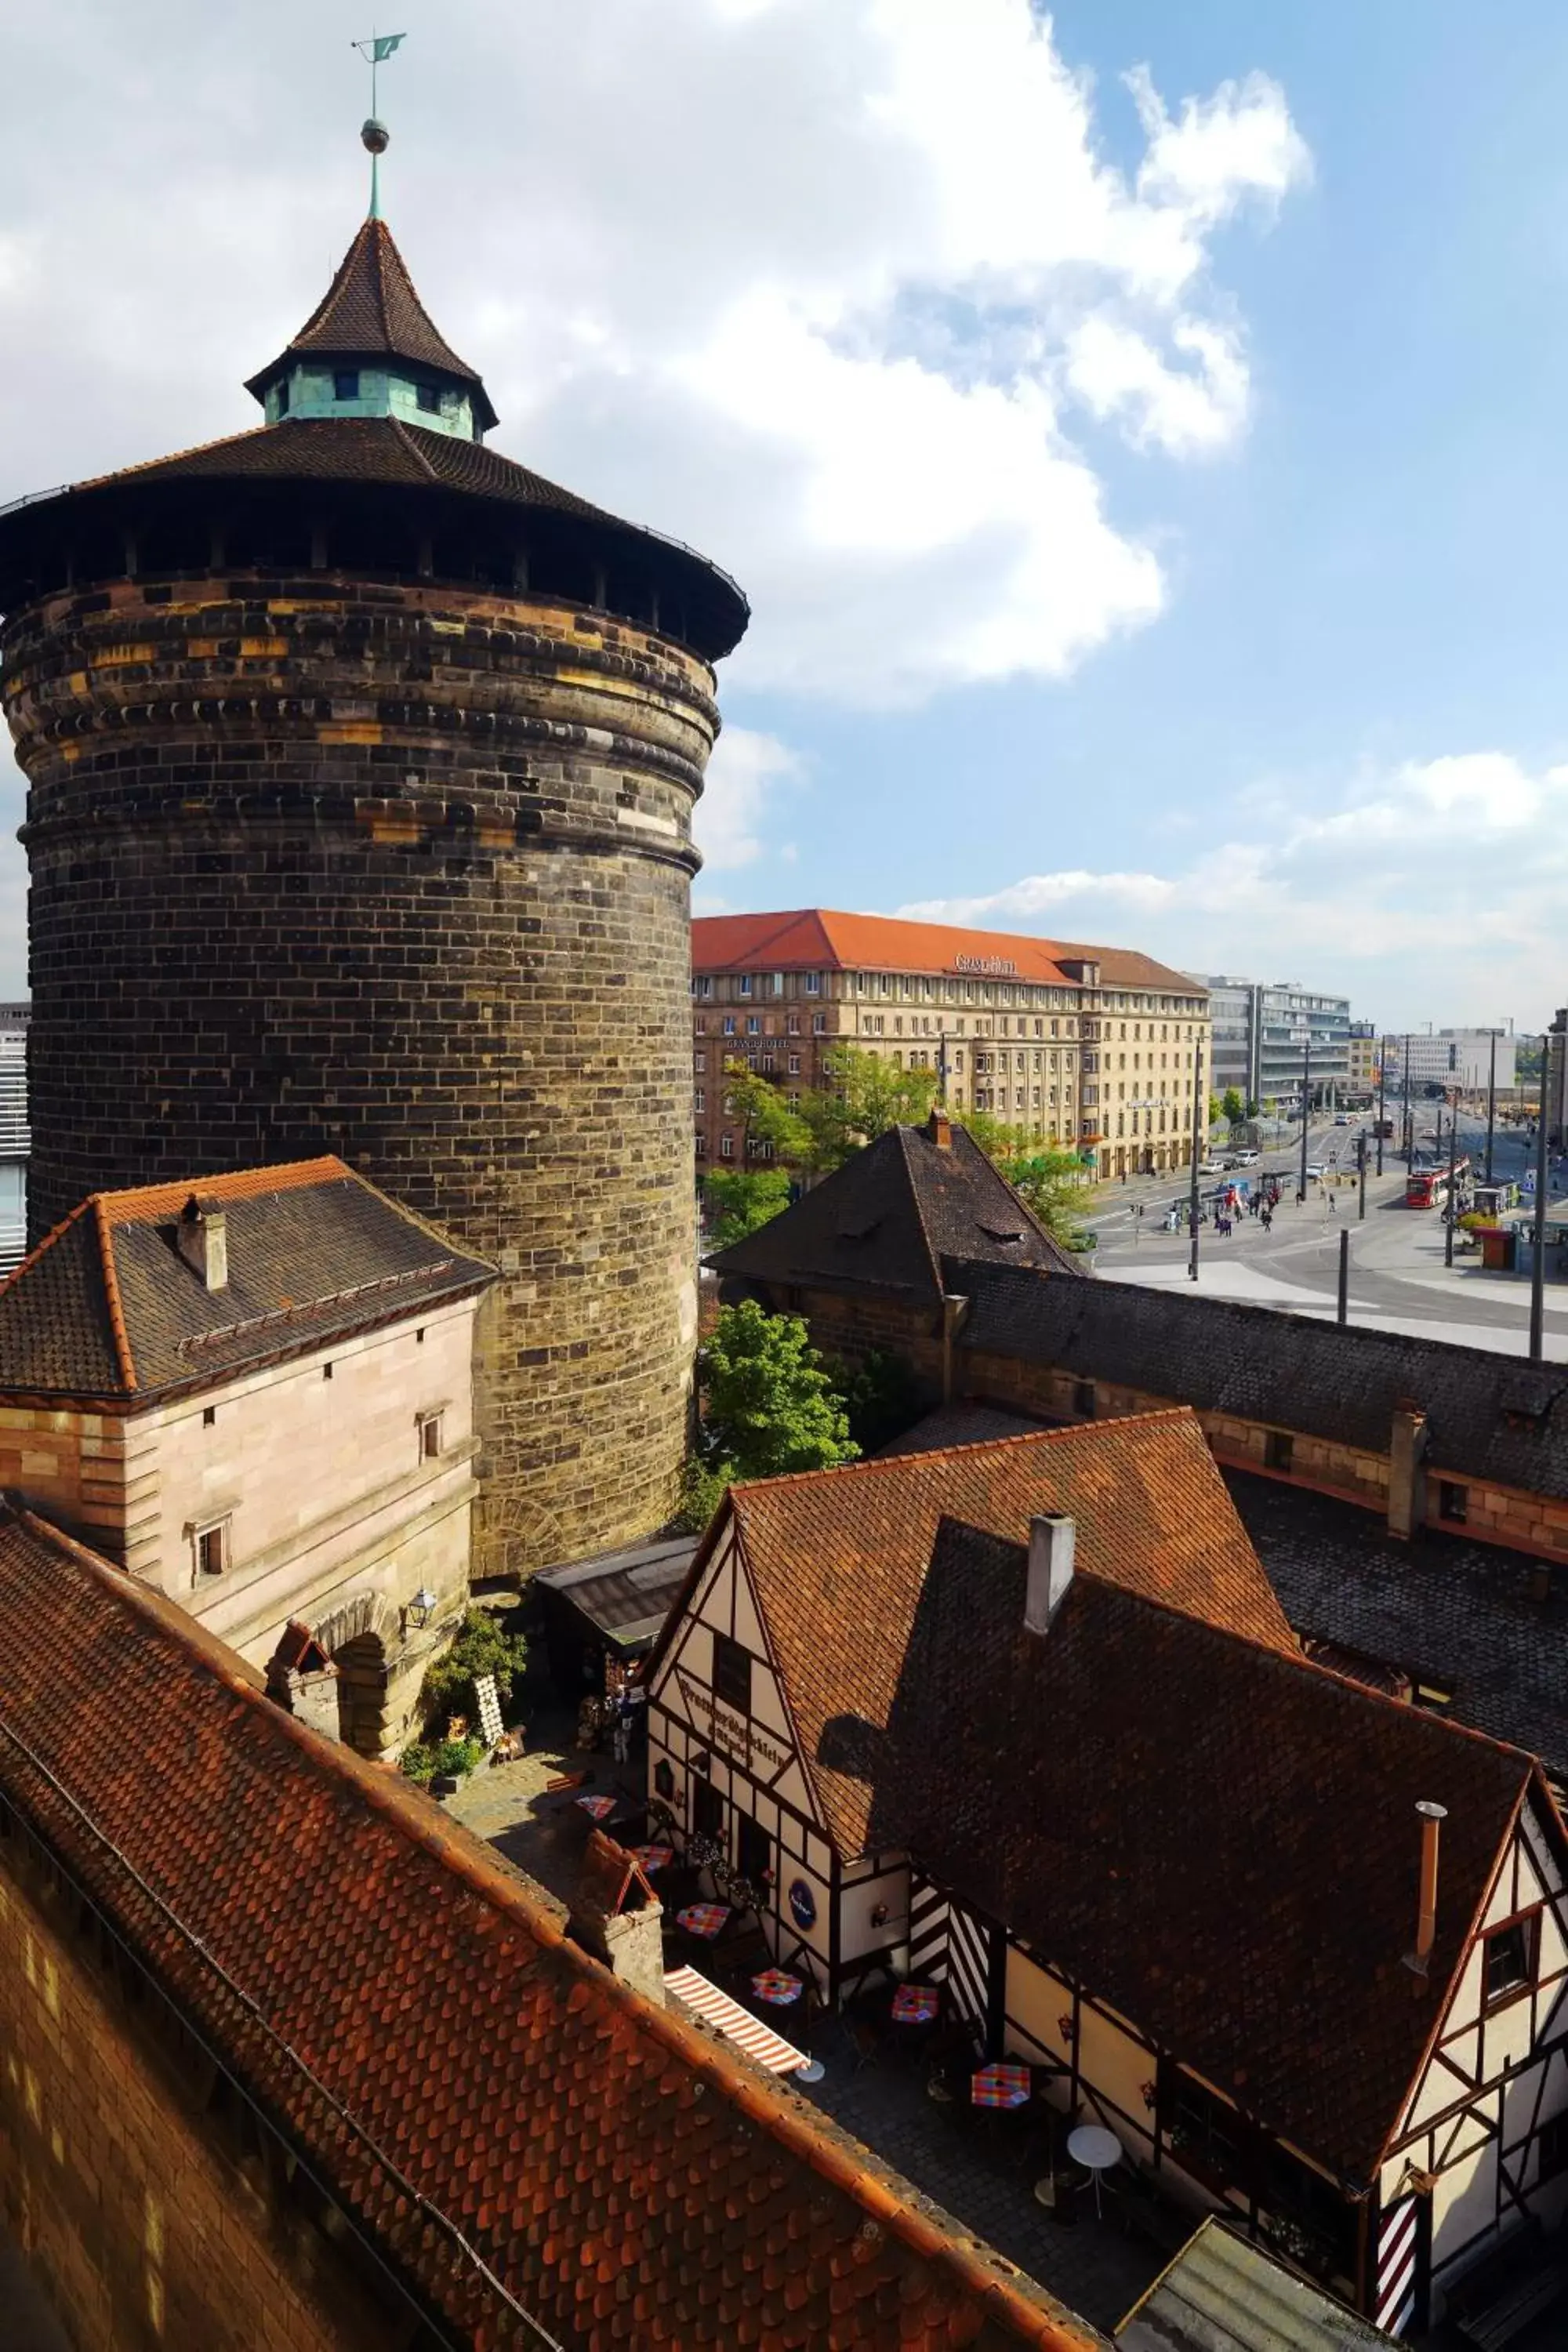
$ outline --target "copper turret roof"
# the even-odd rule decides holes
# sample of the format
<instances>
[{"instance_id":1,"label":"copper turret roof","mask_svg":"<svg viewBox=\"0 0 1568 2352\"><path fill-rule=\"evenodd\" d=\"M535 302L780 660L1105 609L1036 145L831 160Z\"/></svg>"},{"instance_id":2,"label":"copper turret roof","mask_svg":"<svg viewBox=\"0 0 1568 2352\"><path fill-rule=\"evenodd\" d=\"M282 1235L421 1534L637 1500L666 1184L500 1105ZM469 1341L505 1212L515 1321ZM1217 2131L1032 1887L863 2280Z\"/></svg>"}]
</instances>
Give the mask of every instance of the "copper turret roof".
<instances>
[{"instance_id":1,"label":"copper turret roof","mask_svg":"<svg viewBox=\"0 0 1568 2352\"><path fill-rule=\"evenodd\" d=\"M464 384L471 390L479 431L488 431L498 421L479 375L453 352L424 308L394 237L383 220L369 217L361 226L321 304L301 330L269 365L247 381L246 387L258 401L287 363L296 357L358 361L391 358Z\"/></svg>"}]
</instances>

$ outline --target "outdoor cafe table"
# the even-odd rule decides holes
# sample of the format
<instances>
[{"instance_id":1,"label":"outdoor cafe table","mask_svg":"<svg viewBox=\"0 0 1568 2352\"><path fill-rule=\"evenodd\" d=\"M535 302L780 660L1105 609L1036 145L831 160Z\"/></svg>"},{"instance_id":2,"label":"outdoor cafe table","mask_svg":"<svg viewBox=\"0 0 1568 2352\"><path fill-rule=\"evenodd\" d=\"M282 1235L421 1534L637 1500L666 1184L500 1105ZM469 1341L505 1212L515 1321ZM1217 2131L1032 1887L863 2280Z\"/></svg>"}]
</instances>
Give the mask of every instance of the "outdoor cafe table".
<instances>
[{"instance_id":1,"label":"outdoor cafe table","mask_svg":"<svg viewBox=\"0 0 1568 2352\"><path fill-rule=\"evenodd\" d=\"M615 1811L618 1800L612 1796L598 1794L590 1794L578 1797L574 1801L576 1805L589 1814L595 1822L605 1821Z\"/></svg>"},{"instance_id":2,"label":"outdoor cafe table","mask_svg":"<svg viewBox=\"0 0 1568 2352\"><path fill-rule=\"evenodd\" d=\"M892 2021L899 2025L921 2025L935 2021L940 2006L940 1993L936 1989L906 1982L897 1987L892 1997L891 2011Z\"/></svg>"},{"instance_id":3,"label":"outdoor cafe table","mask_svg":"<svg viewBox=\"0 0 1568 2352\"><path fill-rule=\"evenodd\" d=\"M1032 2077L1027 2065L999 2062L990 2063L971 2075L971 2101L975 2106L993 2109L1014 2110L1027 2105L1032 2095Z\"/></svg>"},{"instance_id":4,"label":"outdoor cafe table","mask_svg":"<svg viewBox=\"0 0 1568 2352\"><path fill-rule=\"evenodd\" d=\"M800 1997L804 1989L804 1979L789 1971L771 1968L755 1975L751 1979L752 1993L764 2002L782 2007L793 2005Z\"/></svg>"},{"instance_id":5,"label":"outdoor cafe table","mask_svg":"<svg viewBox=\"0 0 1568 2352\"><path fill-rule=\"evenodd\" d=\"M731 1916L730 1906L721 1904L699 1902L678 1912L676 1916L677 1924L681 1929L705 1941L711 1941L719 1936Z\"/></svg>"},{"instance_id":6,"label":"outdoor cafe table","mask_svg":"<svg viewBox=\"0 0 1568 2352\"><path fill-rule=\"evenodd\" d=\"M664 1868L672 1859L673 1849L667 1845L654 1843L635 1846L630 1850L645 1873L651 1874Z\"/></svg>"}]
</instances>

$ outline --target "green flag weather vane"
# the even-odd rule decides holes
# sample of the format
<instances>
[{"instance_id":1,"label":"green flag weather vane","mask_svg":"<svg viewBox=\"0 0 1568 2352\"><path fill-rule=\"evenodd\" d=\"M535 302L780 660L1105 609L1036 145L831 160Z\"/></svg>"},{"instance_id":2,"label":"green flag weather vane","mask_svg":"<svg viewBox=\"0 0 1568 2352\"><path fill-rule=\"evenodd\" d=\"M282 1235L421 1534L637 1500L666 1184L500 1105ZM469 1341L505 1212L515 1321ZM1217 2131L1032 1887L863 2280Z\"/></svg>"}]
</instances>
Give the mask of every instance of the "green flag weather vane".
<instances>
[{"instance_id":1,"label":"green flag weather vane","mask_svg":"<svg viewBox=\"0 0 1568 2352\"><path fill-rule=\"evenodd\" d=\"M405 33L376 35L352 44L370 66L372 92L371 113L362 128L362 142L372 156L372 185L370 218L380 220L379 159L389 144L389 131L378 117L376 108L376 78L378 66L392 57L406 37Z\"/></svg>"}]
</instances>

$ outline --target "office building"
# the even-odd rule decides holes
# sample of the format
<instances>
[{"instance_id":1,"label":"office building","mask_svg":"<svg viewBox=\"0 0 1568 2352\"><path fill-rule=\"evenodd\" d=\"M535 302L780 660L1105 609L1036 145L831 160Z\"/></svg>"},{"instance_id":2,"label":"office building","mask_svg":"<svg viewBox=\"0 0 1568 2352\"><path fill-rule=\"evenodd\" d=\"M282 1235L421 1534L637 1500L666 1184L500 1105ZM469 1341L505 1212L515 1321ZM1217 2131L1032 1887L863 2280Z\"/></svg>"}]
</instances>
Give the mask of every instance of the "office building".
<instances>
[{"instance_id":1,"label":"office building","mask_svg":"<svg viewBox=\"0 0 1568 2352\"><path fill-rule=\"evenodd\" d=\"M1222 1096L1229 1087L1265 1108L1299 1103L1310 1048L1310 1083L1314 1105L1330 1104L1342 1096L1351 1083L1349 999L1310 991L1289 982L1264 984L1224 975L1210 975L1206 981L1215 1047L1214 1089Z\"/></svg>"}]
</instances>

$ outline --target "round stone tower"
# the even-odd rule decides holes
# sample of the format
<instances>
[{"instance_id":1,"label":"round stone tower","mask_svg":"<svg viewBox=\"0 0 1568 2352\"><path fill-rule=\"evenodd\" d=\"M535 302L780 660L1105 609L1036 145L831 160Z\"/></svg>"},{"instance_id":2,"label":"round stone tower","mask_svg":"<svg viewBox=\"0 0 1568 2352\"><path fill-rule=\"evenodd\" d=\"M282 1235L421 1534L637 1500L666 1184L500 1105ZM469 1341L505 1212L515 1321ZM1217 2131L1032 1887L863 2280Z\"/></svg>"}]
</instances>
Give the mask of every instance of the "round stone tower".
<instances>
[{"instance_id":1,"label":"round stone tower","mask_svg":"<svg viewBox=\"0 0 1568 2352\"><path fill-rule=\"evenodd\" d=\"M689 990L690 815L718 725L711 663L739 641L748 607L730 578L681 545L621 521L484 446L494 415L480 379L448 347L420 304L389 230L373 213L306 328L248 383L268 421L238 436L20 504L0 515L0 688L29 789L31 1223L41 1233L90 1192L334 1151L501 1269L481 1341L482 1571L522 1570L640 1538L668 1516L684 1446L696 1320Z\"/></svg>"}]
</instances>

